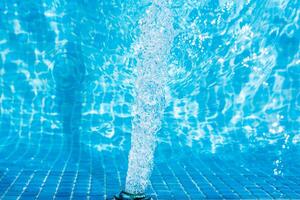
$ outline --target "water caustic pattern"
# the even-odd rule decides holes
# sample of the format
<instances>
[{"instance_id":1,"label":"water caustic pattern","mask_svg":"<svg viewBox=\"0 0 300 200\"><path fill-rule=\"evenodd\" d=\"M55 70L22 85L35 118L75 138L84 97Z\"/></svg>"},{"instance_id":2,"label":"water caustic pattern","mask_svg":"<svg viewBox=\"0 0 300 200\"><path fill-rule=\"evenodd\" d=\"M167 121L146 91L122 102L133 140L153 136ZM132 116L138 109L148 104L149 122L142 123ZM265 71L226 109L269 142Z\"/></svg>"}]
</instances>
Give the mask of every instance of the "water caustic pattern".
<instances>
[{"instance_id":1,"label":"water caustic pattern","mask_svg":"<svg viewBox=\"0 0 300 200\"><path fill-rule=\"evenodd\" d=\"M104 8L106 5L102 2L89 2L72 3L62 1L26 2L17 1L13 3L3 1L1 5L1 121L1 137L6 141L1 144L7 146L21 142L33 148L48 148L51 142L40 141L45 137L51 138L52 142L69 141L79 142L79 136L84 144L100 151L109 149L122 147L125 133L129 133L130 115L130 107L132 99L130 87L131 73L130 68L122 68L127 61L124 57L131 33L126 31L123 35L120 23L125 28L130 25L128 20L122 18L119 9L127 9L125 8ZM82 6L86 9L78 9Z\"/></svg>"},{"instance_id":2,"label":"water caustic pattern","mask_svg":"<svg viewBox=\"0 0 300 200\"><path fill-rule=\"evenodd\" d=\"M300 0L245 0L241 1L227 0L187 0L153 1L114 0L110 1L94 0L89 1L43 0L38 1L2 0L0 6L0 199L9 196L21 198L25 195L43 197L87 196L106 197L118 192L119 188L136 184L133 180L145 177L141 184L142 191L149 182L148 190L159 199L224 198L278 198L300 198L299 185L300 125L300 54L299 50L300 28ZM136 174L139 164L135 159L141 156L138 152L140 146L147 152L146 171ZM132 144L126 185L127 155ZM154 158L153 178L148 182Z\"/></svg>"}]
</instances>

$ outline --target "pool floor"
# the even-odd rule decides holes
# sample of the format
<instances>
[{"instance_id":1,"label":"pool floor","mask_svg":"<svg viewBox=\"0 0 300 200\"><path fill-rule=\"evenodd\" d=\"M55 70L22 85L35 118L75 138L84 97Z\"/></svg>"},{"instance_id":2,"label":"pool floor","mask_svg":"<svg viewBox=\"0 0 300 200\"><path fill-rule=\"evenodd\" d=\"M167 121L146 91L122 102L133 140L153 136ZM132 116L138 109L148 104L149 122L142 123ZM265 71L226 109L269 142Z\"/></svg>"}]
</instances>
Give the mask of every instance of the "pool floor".
<instances>
[{"instance_id":1,"label":"pool floor","mask_svg":"<svg viewBox=\"0 0 300 200\"><path fill-rule=\"evenodd\" d=\"M16 150L10 150L13 148L6 148L0 152L1 159L0 166L0 199L112 199L113 195L119 192L124 184L127 166L127 152L118 151L106 152L99 152L89 149L70 152L58 150L60 148L49 148L49 153L41 151L32 155L31 150L22 149L22 145ZM177 158L171 156L168 162L162 161L156 162L151 179L151 183L147 192L151 195L153 199L166 200L172 199L176 200L195 199L300 199L300 175L296 168L291 168L289 174L282 176L276 176L271 174L267 170L262 167L245 167L238 165L231 161L225 161L213 156L200 156L186 151L186 155Z\"/></svg>"}]
</instances>

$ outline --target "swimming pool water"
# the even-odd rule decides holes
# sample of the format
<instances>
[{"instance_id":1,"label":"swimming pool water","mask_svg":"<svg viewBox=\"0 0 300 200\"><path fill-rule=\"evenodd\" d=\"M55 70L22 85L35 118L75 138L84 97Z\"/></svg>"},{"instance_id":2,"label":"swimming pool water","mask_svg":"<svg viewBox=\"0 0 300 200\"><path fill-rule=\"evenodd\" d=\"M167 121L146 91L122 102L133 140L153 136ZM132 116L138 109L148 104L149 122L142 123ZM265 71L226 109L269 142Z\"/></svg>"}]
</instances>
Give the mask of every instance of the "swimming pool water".
<instances>
[{"instance_id":1,"label":"swimming pool water","mask_svg":"<svg viewBox=\"0 0 300 200\"><path fill-rule=\"evenodd\" d=\"M48 199L52 198L87 199L108 199L124 188L134 113L133 105L137 102L136 79L148 85L146 80L158 80L162 84L151 90L156 98L158 112L163 112L158 123L159 130L156 134L157 146L154 158L154 168L147 191L156 199L251 199L255 198L272 199L300 199L300 75L299 26L300 0L247 0L243 1L223 0L191 0L151 1L115 0L109 1L95 0L87 1L43 0L37 1L1 0L0 5L0 199ZM147 10L154 3L164 2L171 13L162 12L158 22L147 16ZM160 64L155 73L149 70L154 62ZM146 31L142 27L150 21L154 28ZM170 47L164 42L172 41Z\"/></svg>"}]
</instances>

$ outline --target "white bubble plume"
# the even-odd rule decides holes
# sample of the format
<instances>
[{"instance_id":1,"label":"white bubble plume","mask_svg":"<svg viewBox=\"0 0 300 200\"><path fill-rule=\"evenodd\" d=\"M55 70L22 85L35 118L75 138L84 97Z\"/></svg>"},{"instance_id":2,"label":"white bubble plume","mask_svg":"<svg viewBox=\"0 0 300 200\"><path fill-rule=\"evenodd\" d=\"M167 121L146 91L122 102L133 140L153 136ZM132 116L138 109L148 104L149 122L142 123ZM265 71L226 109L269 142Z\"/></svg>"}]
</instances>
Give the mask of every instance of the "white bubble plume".
<instances>
[{"instance_id":1,"label":"white bubble plume","mask_svg":"<svg viewBox=\"0 0 300 200\"><path fill-rule=\"evenodd\" d=\"M149 181L153 165L154 152L156 145L156 134L161 126L161 122L165 106L165 91L167 76L167 69L168 57L174 37L173 20L172 14L168 7L167 1L158 2L154 1L146 11L146 16L139 21L141 35L135 44L134 49L137 61L137 78L135 84L135 91L136 97L133 109L134 118L132 124L131 149L129 155L129 160L126 181L126 191L133 194L144 193Z\"/></svg>"}]
</instances>

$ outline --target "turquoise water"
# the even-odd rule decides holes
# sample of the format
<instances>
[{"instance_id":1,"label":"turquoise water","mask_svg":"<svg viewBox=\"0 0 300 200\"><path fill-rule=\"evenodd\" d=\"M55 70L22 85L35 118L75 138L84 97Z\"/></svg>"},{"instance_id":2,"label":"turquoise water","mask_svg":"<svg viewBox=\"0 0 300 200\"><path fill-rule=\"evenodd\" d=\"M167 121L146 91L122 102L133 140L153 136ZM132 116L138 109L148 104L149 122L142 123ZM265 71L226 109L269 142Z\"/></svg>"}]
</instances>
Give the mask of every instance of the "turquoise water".
<instances>
[{"instance_id":1,"label":"turquoise water","mask_svg":"<svg viewBox=\"0 0 300 200\"><path fill-rule=\"evenodd\" d=\"M133 126L136 122L153 135L143 145L151 141L150 151L154 151L154 170L146 189L157 199L177 199L228 198L223 191L231 191L232 198L247 198L241 195L242 188L247 189L249 198L300 198L299 180L300 152L300 20L300 0L248 0L242 1L222 0L184 1L180 0L162 1L148 1L116 0L110 1L92 0L66 1L62 0L18 1L1 0L0 5L0 199L31 197L43 198L62 197L78 198L87 196L107 199L124 187L128 164L128 154L132 144L131 135L135 133ZM153 5L164 2L164 6L153 15L149 9ZM237 183L226 182L236 175ZM273 192L260 185L263 181ZM67 177L67 183L62 187L63 178Z\"/></svg>"}]
</instances>

